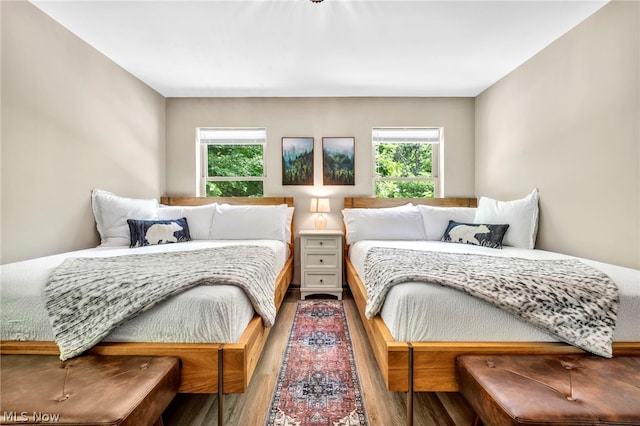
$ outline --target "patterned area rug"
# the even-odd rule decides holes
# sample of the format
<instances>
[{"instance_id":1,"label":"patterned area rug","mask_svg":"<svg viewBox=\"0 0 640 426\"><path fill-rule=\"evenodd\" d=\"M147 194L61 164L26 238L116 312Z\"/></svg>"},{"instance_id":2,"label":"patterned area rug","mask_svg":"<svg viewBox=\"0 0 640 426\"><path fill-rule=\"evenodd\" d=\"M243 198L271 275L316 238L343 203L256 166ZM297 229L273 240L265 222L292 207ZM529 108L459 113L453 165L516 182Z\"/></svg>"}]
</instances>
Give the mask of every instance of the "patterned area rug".
<instances>
[{"instance_id":1,"label":"patterned area rug","mask_svg":"<svg viewBox=\"0 0 640 426\"><path fill-rule=\"evenodd\" d=\"M351 341L342 300L299 300L293 323L266 424L267 426L284 425L335 425L364 426L368 425L358 373L356 369Z\"/></svg>"}]
</instances>

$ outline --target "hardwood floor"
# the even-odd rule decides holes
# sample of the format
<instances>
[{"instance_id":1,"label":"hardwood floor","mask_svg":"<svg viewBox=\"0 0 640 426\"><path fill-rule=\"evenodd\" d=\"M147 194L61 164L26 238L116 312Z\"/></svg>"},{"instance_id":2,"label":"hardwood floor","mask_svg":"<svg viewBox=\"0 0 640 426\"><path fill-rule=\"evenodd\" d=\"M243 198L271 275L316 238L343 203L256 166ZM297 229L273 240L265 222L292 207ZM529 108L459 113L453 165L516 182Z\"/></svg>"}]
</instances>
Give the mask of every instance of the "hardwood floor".
<instances>
[{"instance_id":1,"label":"hardwood floor","mask_svg":"<svg viewBox=\"0 0 640 426\"><path fill-rule=\"evenodd\" d=\"M248 389L245 393L226 395L223 402L225 426L251 426L264 424L294 316L299 293L291 292L286 296ZM406 409L406 393L387 392L352 299L347 292L344 299L346 313L370 426L391 426L407 424ZM417 393L414 402L414 426L459 426L472 424L473 411L459 393ZM178 394L163 415L164 426L196 426L217 424L218 401L216 395L197 394Z\"/></svg>"}]
</instances>

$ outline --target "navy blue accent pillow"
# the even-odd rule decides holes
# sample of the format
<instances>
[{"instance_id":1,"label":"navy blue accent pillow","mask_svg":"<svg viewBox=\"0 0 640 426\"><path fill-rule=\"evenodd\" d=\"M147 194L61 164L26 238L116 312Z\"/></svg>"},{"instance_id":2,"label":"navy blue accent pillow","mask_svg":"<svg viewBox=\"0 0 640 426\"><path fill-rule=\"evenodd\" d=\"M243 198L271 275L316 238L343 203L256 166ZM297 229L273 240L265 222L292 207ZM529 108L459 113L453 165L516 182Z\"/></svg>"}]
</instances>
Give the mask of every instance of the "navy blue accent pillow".
<instances>
[{"instance_id":1,"label":"navy blue accent pillow","mask_svg":"<svg viewBox=\"0 0 640 426\"><path fill-rule=\"evenodd\" d=\"M509 226L508 224L484 224L460 223L450 220L446 230L441 240L445 242L460 243L476 245L494 248L502 248L502 241Z\"/></svg>"},{"instance_id":2,"label":"navy blue accent pillow","mask_svg":"<svg viewBox=\"0 0 640 426\"><path fill-rule=\"evenodd\" d=\"M179 219L163 220L142 220L128 219L127 222L129 226L130 234L130 247L134 247L190 241L191 239L187 219L183 217Z\"/></svg>"}]
</instances>

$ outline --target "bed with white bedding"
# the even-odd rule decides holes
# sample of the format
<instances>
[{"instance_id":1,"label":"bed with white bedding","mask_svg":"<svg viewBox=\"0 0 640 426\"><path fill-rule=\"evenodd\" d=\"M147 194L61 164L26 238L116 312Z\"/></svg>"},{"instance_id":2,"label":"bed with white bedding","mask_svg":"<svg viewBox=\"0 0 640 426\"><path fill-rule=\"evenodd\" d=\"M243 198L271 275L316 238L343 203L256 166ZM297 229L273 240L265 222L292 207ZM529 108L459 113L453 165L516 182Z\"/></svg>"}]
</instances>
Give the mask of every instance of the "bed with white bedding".
<instances>
[{"instance_id":1,"label":"bed with white bedding","mask_svg":"<svg viewBox=\"0 0 640 426\"><path fill-rule=\"evenodd\" d=\"M273 287L272 302L277 312L292 277L293 267L291 228L292 199L273 197L256 199L244 198L207 198L181 197L172 199L163 198L164 205L158 209L160 219L172 219L171 215L186 216L191 227L192 240L173 244L155 244L132 248L113 238L104 238L118 234L104 229L106 223L122 222L123 217L114 220L106 215L104 222L94 208L102 241L99 247L2 265L1 305L1 353L60 353L43 293L47 281L54 271L66 260L83 258L87 262L107 258L113 260L134 255L140 258L178 254L186 256L205 251L214 253L220 249L244 246L273 254ZM101 354L177 355L182 359L182 379L180 391L194 393L218 393L218 356L224 355L224 393L243 392L248 384L270 329L244 290L240 286L219 284L193 286L163 300L115 328L89 351ZM287 211L280 231L260 231L263 235L255 235L255 223L260 221L260 214ZM218 235L211 235L215 227L207 225L207 221L214 221L214 214L218 214ZM139 210L126 215L145 216L145 212ZM116 203L126 200L113 196ZM253 232L257 239L249 238L248 234ZM283 206L276 210L269 207Z\"/></svg>"},{"instance_id":2,"label":"bed with white bedding","mask_svg":"<svg viewBox=\"0 0 640 426\"><path fill-rule=\"evenodd\" d=\"M435 284L409 282L393 286L387 295L380 315L396 341L468 341L472 340L491 341L526 341L558 342L558 337L466 293ZM416 250L427 250L441 252L479 254L488 256L515 257L527 259L569 259L573 257L546 251L505 247L501 250L462 244L453 244L437 241L374 241L368 240L355 242L349 249L349 260L360 277L364 277L364 263L367 252L373 247L392 247ZM617 313L618 319L613 341L640 342L640 294L639 271L585 259L580 260L606 273L617 284L620 294L620 304ZM432 299L438 299L438 304L428 304ZM455 314L464 311L464 316Z\"/></svg>"},{"instance_id":3,"label":"bed with white bedding","mask_svg":"<svg viewBox=\"0 0 640 426\"><path fill-rule=\"evenodd\" d=\"M194 343L236 343L255 314L252 304L240 287L229 285L209 286L203 285L194 287L165 300L155 307L128 321L114 330L105 338L104 342L171 342ZM111 257L133 254L131 248L115 247L98 247L8 264L2 267L2 284L1 292L2 306L0 340L53 341L54 337L42 295L42 289L49 274L66 258ZM148 246L135 249L135 254L187 251L235 245L256 245L270 248L275 254L277 271L281 270L289 256L287 245L280 241L272 240L215 241L193 240L186 243Z\"/></svg>"},{"instance_id":4,"label":"bed with white bedding","mask_svg":"<svg viewBox=\"0 0 640 426\"><path fill-rule=\"evenodd\" d=\"M345 202L345 225L347 232L347 278L373 349L389 390L407 391L409 387L409 373L413 379L413 388L417 391L456 391L457 387L454 363L457 355L467 353L577 353L583 351L568 344L556 335L524 320L492 304L454 288L432 283L407 281L390 287L378 314L370 319L366 314L369 297L365 280L367 255L373 248L382 247L427 251L438 253L461 253L479 256L510 257L543 261L577 258L546 251L504 245L501 249L440 241L449 220L472 223L476 215L476 199L421 199L385 200L347 198ZM614 355L640 354L640 271L583 259L579 259L586 265L606 274L618 286L619 302L612 347ZM394 206L398 209L410 202L415 205L422 205L422 231L410 231L411 219L405 213L388 208ZM404 224L379 231L374 223L383 219ZM413 364L408 363L408 352L412 350Z\"/></svg>"}]
</instances>

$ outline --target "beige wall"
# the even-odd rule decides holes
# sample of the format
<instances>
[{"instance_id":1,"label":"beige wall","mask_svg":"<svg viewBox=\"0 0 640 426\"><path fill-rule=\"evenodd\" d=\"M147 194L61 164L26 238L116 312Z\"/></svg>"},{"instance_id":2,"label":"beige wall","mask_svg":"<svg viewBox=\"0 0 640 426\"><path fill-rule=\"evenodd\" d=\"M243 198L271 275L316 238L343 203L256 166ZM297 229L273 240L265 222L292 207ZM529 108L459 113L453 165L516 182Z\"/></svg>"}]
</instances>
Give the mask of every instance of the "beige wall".
<instances>
[{"instance_id":1,"label":"beige wall","mask_svg":"<svg viewBox=\"0 0 640 426\"><path fill-rule=\"evenodd\" d=\"M330 197L332 210L328 226L334 228L342 228L341 210L343 196L372 196L371 128L378 126L443 126L445 135L444 194L448 196L474 196L474 102L472 98L204 98L167 98L167 193L175 195L194 195L197 187L195 135L195 128L202 126L224 127L229 126L267 127L267 180L265 186L265 195L296 197L296 223L298 228L313 226L308 210L308 199L313 195ZM315 138L315 186L282 186L281 138L286 136L309 136ZM355 136L355 186L322 186L322 162L321 153L323 136Z\"/></svg>"},{"instance_id":2,"label":"beige wall","mask_svg":"<svg viewBox=\"0 0 640 426\"><path fill-rule=\"evenodd\" d=\"M92 188L100 188L133 197L154 197L164 193L164 126L165 104L164 98L55 22L31 4L23 1L3 1L2 6L2 121L1 142L2 158L1 185L2 263L93 246L99 243L90 204L90 196Z\"/></svg>"},{"instance_id":3,"label":"beige wall","mask_svg":"<svg viewBox=\"0 0 640 426\"><path fill-rule=\"evenodd\" d=\"M541 212L539 238L537 247L640 269L640 123L640 88L639 84L640 50L640 2L613 1L476 98L476 139L475 194L504 199L522 197L535 187L539 187Z\"/></svg>"},{"instance_id":4,"label":"beige wall","mask_svg":"<svg viewBox=\"0 0 640 426\"><path fill-rule=\"evenodd\" d=\"M474 102L472 98L208 98L167 99L167 193L174 195L195 195L197 185L196 164L195 128L204 126L221 127L266 127L267 141L265 196L295 196L295 236L300 229L313 229L314 215L308 212L310 196L330 197L331 212L328 216L328 229L342 229L341 211L344 196L372 196L372 175L371 128L378 126L443 126L445 135L444 192L445 196L474 196ZM322 160L321 153L323 136L353 136L355 140L355 186L322 186ZM287 136L307 136L315 138L314 186L282 186L281 138ZM297 252L294 282L299 282L299 257Z\"/></svg>"},{"instance_id":5,"label":"beige wall","mask_svg":"<svg viewBox=\"0 0 640 426\"><path fill-rule=\"evenodd\" d=\"M247 98L165 99L26 2L1 2L2 36L1 229L1 263L96 245L98 241L90 206L90 189L101 188L132 197L154 197L164 194L195 194L195 126L265 126L268 133L266 195L296 196L298 228L312 226L312 217L306 211L310 195L323 195L333 199L329 227L340 227L341 197L371 195L370 131L373 126L444 126L445 132L444 196L490 196L503 199L519 198L537 186L541 193L541 215L538 247L640 268L640 130L639 39L640 3L614 1L475 99L465 98ZM280 141L283 136L312 136L316 138L316 182L321 182L321 136L354 136L356 140L356 186L281 186Z\"/></svg>"}]
</instances>

